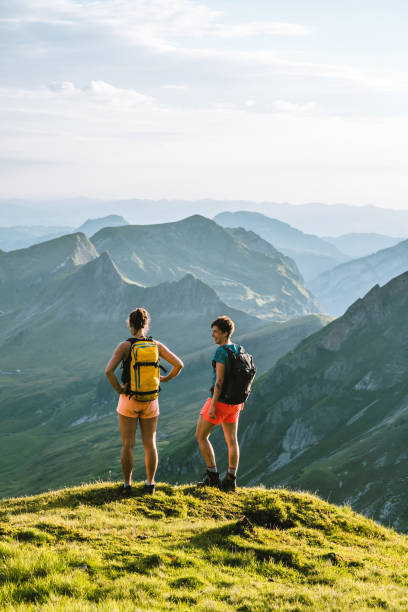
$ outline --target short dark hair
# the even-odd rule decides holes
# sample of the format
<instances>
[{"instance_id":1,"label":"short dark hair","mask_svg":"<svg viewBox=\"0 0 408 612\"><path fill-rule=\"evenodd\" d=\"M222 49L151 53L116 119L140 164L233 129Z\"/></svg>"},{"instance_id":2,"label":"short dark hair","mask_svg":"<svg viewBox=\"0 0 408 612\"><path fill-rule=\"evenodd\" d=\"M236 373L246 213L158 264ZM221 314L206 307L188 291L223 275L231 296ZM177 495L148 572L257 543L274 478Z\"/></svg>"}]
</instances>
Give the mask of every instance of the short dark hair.
<instances>
[{"instance_id":1,"label":"short dark hair","mask_svg":"<svg viewBox=\"0 0 408 612\"><path fill-rule=\"evenodd\" d=\"M223 333L227 333L229 337L233 334L235 327L234 323L229 317L224 315L225 316L220 316L211 323L211 328L214 326L218 327Z\"/></svg>"},{"instance_id":2,"label":"short dark hair","mask_svg":"<svg viewBox=\"0 0 408 612\"><path fill-rule=\"evenodd\" d=\"M142 329L150 324L150 316L147 310L143 308L138 308L132 311L131 311L128 317L128 322L129 326L131 326L136 330Z\"/></svg>"}]
</instances>

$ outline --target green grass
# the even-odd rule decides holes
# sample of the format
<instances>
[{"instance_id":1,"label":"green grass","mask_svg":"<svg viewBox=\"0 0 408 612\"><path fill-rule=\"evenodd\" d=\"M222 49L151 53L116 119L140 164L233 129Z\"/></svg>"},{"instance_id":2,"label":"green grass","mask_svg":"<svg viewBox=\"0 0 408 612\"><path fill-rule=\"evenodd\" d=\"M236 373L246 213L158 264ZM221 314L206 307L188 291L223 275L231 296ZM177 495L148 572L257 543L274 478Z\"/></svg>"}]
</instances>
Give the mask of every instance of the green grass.
<instances>
[{"instance_id":1,"label":"green grass","mask_svg":"<svg viewBox=\"0 0 408 612\"><path fill-rule=\"evenodd\" d=\"M408 568L405 561L408 550L408 538L355 513L347 506L337 507L309 494L284 490L240 489L234 494L188 486L159 485L155 497L141 497L141 485L135 485L135 495L129 499L118 498L115 484L100 483L24 498L4 500L0 505L0 608L6 610L188 610L193 607L200 611L311 610L406 610L408 606Z\"/></svg>"}]
</instances>

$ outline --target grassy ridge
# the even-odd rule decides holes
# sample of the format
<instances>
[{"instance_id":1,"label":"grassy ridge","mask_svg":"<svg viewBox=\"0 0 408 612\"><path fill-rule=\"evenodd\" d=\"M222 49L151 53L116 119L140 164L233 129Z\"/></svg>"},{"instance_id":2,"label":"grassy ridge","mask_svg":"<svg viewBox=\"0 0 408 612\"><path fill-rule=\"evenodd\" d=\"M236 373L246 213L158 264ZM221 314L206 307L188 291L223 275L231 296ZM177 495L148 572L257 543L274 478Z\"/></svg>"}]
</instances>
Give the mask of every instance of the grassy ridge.
<instances>
[{"instance_id":1,"label":"grassy ridge","mask_svg":"<svg viewBox=\"0 0 408 612\"><path fill-rule=\"evenodd\" d=\"M360 610L381 609L404 610L408 608L408 570L404 564L408 549L408 538L355 513L348 507L337 507L309 494L259 488L241 489L235 494L186 486L159 485L155 497L141 497L139 485L131 499L119 499L113 484L101 483L52 492L34 497L6 500L0 504L0 608L14 610L189 610L192 606L202 611L305 610Z\"/></svg>"}]
</instances>

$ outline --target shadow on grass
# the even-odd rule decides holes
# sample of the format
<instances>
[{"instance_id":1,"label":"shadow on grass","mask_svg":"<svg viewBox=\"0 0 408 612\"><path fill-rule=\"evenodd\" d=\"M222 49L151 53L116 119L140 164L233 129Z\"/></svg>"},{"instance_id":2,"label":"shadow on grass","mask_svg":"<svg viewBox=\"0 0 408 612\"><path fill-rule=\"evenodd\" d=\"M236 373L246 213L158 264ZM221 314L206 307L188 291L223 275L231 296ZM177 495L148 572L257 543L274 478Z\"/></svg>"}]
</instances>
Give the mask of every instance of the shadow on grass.
<instances>
[{"instance_id":1,"label":"shadow on grass","mask_svg":"<svg viewBox=\"0 0 408 612\"><path fill-rule=\"evenodd\" d=\"M189 545L195 548L200 548L210 553L213 548L222 549L232 557L233 565L244 565L250 563L251 557L257 562L271 562L281 564L304 574L308 574L313 566L295 550L280 547L262 546L262 541L258 540L254 526L246 516L242 516L238 521L204 531L189 540ZM222 563L230 565L227 555L222 559ZM242 560L237 559L237 554L243 556Z\"/></svg>"},{"instance_id":2,"label":"shadow on grass","mask_svg":"<svg viewBox=\"0 0 408 612\"><path fill-rule=\"evenodd\" d=\"M32 497L8 500L3 500L0 505L0 513L16 514L23 513L36 513L42 510L57 508L75 508L81 505L86 505L98 507L122 499L118 493L118 489L117 485L107 485L96 488L89 487L64 489Z\"/></svg>"}]
</instances>

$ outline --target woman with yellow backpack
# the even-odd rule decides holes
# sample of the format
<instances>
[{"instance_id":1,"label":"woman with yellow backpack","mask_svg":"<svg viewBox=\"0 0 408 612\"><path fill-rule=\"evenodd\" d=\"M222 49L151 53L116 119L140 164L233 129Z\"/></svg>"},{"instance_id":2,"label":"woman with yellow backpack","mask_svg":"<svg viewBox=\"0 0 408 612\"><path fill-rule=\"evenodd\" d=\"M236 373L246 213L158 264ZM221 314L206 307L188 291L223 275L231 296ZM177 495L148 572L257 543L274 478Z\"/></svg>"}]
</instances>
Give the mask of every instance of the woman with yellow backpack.
<instances>
[{"instance_id":1,"label":"woman with yellow backpack","mask_svg":"<svg viewBox=\"0 0 408 612\"><path fill-rule=\"evenodd\" d=\"M145 451L146 481L142 493L153 494L155 489L154 479L158 462L156 443L156 433L159 411L158 397L161 383L167 382L178 375L184 366L183 362L163 344L147 336L150 319L149 313L143 308L138 308L129 314L128 323L132 337L118 344L104 371L110 383L120 395L117 408L122 445L121 459L124 482L118 492L129 497L132 493L131 479L133 467L133 451L137 425L139 420L143 446ZM160 375L160 368L164 370L159 362L160 357L172 365L172 370L166 376ZM122 382L117 381L115 370L121 361L123 365Z\"/></svg>"}]
</instances>

